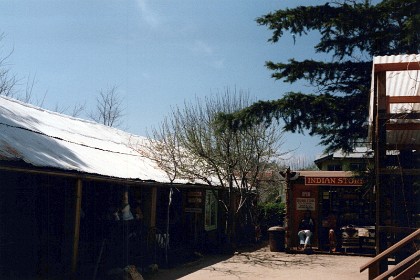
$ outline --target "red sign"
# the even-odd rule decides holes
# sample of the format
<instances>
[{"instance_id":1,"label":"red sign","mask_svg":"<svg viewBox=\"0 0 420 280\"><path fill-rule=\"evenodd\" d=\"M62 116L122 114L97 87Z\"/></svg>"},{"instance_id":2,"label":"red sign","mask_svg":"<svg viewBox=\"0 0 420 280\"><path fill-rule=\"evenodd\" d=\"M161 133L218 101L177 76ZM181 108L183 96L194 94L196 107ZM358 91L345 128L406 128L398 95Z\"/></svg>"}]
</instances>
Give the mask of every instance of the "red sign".
<instances>
[{"instance_id":1,"label":"red sign","mask_svg":"<svg viewBox=\"0 0 420 280\"><path fill-rule=\"evenodd\" d=\"M363 185L364 181L360 178L348 177L305 177L305 185L331 185L346 186L344 185L353 186L359 186Z\"/></svg>"}]
</instances>

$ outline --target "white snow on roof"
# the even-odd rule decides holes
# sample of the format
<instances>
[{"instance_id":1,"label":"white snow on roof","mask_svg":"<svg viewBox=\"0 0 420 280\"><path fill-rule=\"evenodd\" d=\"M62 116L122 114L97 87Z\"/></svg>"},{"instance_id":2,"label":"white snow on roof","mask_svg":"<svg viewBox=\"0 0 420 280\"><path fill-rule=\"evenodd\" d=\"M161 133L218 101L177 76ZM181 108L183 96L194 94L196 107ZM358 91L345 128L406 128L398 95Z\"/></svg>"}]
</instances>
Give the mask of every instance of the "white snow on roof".
<instances>
[{"instance_id":1,"label":"white snow on roof","mask_svg":"<svg viewBox=\"0 0 420 280\"><path fill-rule=\"evenodd\" d=\"M147 143L147 138L134 135L115 128L49 111L2 96L0 96L0 161L16 161L20 160L37 167L45 167L56 168L69 171L76 171L93 174L129 179L150 180L165 183L170 181L165 172L159 168L155 162L142 156L135 150L139 148L136 143ZM175 181L179 183L185 183L185 181Z\"/></svg>"}]
</instances>

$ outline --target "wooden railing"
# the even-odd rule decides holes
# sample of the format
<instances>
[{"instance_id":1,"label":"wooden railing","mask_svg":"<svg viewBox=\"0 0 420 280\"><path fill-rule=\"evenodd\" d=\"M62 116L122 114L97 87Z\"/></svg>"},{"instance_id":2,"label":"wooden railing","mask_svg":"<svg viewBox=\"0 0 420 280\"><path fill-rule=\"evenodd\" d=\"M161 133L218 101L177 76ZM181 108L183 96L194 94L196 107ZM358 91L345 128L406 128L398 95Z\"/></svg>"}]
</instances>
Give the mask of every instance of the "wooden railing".
<instances>
[{"instance_id":1,"label":"wooden railing","mask_svg":"<svg viewBox=\"0 0 420 280\"><path fill-rule=\"evenodd\" d=\"M375 280L386 279L391 276L395 277L392 279L409 279L415 276L420 270L420 251L416 249L416 252L399 263L395 266L379 275L379 269L378 271L379 262L383 260L403 247L411 242L415 241L420 235L420 229L418 229L409 235L386 250L376 256L371 260L364 265L360 267L360 273L369 268L369 280Z\"/></svg>"}]
</instances>

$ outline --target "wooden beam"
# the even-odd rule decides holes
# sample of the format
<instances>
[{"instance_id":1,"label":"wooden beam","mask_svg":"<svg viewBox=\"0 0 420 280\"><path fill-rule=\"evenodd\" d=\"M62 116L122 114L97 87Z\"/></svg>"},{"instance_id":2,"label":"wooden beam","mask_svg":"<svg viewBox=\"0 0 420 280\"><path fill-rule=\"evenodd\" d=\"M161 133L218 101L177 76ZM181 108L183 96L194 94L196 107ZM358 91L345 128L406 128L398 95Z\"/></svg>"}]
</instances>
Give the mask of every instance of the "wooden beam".
<instances>
[{"instance_id":1,"label":"wooden beam","mask_svg":"<svg viewBox=\"0 0 420 280\"><path fill-rule=\"evenodd\" d=\"M386 147L387 150L411 150L409 151L416 150L420 150L420 145L418 144L387 144Z\"/></svg>"},{"instance_id":2,"label":"wooden beam","mask_svg":"<svg viewBox=\"0 0 420 280\"><path fill-rule=\"evenodd\" d=\"M387 99L388 103L420 103L420 96L387 96Z\"/></svg>"},{"instance_id":3,"label":"wooden beam","mask_svg":"<svg viewBox=\"0 0 420 280\"><path fill-rule=\"evenodd\" d=\"M375 171L376 207L376 220L375 229L377 233L375 237L376 250L376 254L379 254L386 249L386 236L378 231L378 226L382 225L385 219L386 211L383 201L384 196L383 183L384 179L382 174L379 173L379 169L383 167L386 161L386 134L385 125L386 121L381 117L387 114L386 89L386 72L374 73L374 78L375 110L375 136L374 145L375 167ZM369 271L369 279L372 279L383 272L387 270L387 264L385 260L380 260L373 264Z\"/></svg>"},{"instance_id":4,"label":"wooden beam","mask_svg":"<svg viewBox=\"0 0 420 280\"><path fill-rule=\"evenodd\" d=\"M154 181L148 181L137 179L123 178L111 177L103 175L99 175L84 173L68 171L53 170L44 168L37 168L32 166L28 167L22 167L5 165L0 161L0 170L12 172L16 172L28 174L37 174L48 175L67 178L81 179L84 181L94 181L110 183L129 185L133 185L134 187L153 186L159 185L160 187L164 187L169 188L174 185L178 188L182 187L202 189L204 187L209 186L206 184L183 184L173 183L173 185L168 184L164 184ZM224 188L220 186L212 186L212 188L217 189L223 190Z\"/></svg>"},{"instance_id":5,"label":"wooden beam","mask_svg":"<svg viewBox=\"0 0 420 280\"><path fill-rule=\"evenodd\" d=\"M390 269L380 275L373 280L389 279L388 278L388 277L393 276L400 272L400 271L404 269L412 263L412 262L417 260L420 256L420 251L417 251L412 255L402 261Z\"/></svg>"},{"instance_id":6,"label":"wooden beam","mask_svg":"<svg viewBox=\"0 0 420 280\"><path fill-rule=\"evenodd\" d=\"M374 72L392 71L396 71L415 70L420 70L420 66L418 62L416 61L412 61L414 62L402 62L374 64Z\"/></svg>"},{"instance_id":7,"label":"wooden beam","mask_svg":"<svg viewBox=\"0 0 420 280\"><path fill-rule=\"evenodd\" d=\"M387 80L386 79L386 74L385 72L375 73L375 84L377 100L376 101L377 106L378 114L380 114L387 111L388 103L387 105L386 85Z\"/></svg>"},{"instance_id":8,"label":"wooden beam","mask_svg":"<svg viewBox=\"0 0 420 280\"><path fill-rule=\"evenodd\" d=\"M380 232L393 233L406 233L410 234L418 229L416 228L404 227L386 226L380 226L379 229Z\"/></svg>"},{"instance_id":9,"label":"wooden beam","mask_svg":"<svg viewBox=\"0 0 420 280\"><path fill-rule=\"evenodd\" d=\"M72 254L71 267L71 271L73 274L77 271L78 253L79 246L80 228L81 205L82 193L82 180L78 179L76 183L75 192L74 203L75 207L74 216L74 222L73 241Z\"/></svg>"},{"instance_id":10,"label":"wooden beam","mask_svg":"<svg viewBox=\"0 0 420 280\"><path fill-rule=\"evenodd\" d=\"M386 126L386 130L390 131L391 130L405 131L408 130L420 130L420 123L387 123Z\"/></svg>"},{"instance_id":11,"label":"wooden beam","mask_svg":"<svg viewBox=\"0 0 420 280\"><path fill-rule=\"evenodd\" d=\"M387 175L395 174L411 176L420 175L420 169L411 169L393 168L394 169L386 168L381 168L377 170L382 174Z\"/></svg>"},{"instance_id":12,"label":"wooden beam","mask_svg":"<svg viewBox=\"0 0 420 280\"><path fill-rule=\"evenodd\" d=\"M417 230L398 242L376 256L368 262L362 266L360 268L360 272L362 272L366 269L369 268L379 261L385 259L388 255L393 253L410 242L411 242L420 235L420 229L417 229Z\"/></svg>"},{"instance_id":13,"label":"wooden beam","mask_svg":"<svg viewBox=\"0 0 420 280\"><path fill-rule=\"evenodd\" d=\"M407 113L390 113L385 116L386 119L398 119L411 120L420 119L420 113L418 112L409 112Z\"/></svg>"},{"instance_id":14,"label":"wooden beam","mask_svg":"<svg viewBox=\"0 0 420 280\"><path fill-rule=\"evenodd\" d=\"M150 227L155 227L156 225L156 214L157 196L157 187L153 187L152 189L151 198L151 210L150 223Z\"/></svg>"},{"instance_id":15,"label":"wooden beam","mask_svg":"<svg viewBox=\"0 0 420 280\"><path fill-rule=\"evenodd\" d=\"M412 279L419 273L420 269L420 260L417 260L416 262L399 274L394 277L393 280L401 280Z\"/></svg>"}]
</instances>

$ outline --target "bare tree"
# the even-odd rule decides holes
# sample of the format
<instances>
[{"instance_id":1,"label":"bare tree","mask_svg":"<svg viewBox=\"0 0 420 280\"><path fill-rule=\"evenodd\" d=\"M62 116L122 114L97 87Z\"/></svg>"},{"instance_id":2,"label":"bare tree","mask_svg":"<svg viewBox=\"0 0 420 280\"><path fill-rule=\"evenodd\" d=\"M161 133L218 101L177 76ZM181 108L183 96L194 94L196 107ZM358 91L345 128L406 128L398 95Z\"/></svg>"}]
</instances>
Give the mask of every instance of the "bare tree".
<instances>
[{"instance_id":1,"label":"bare tree","mask_svg":"<svg viewBox=\"0 0 420 280\"><path fill-rule=\"evenodd\" d=\"M80 103L76 103L73 107L67 106L64 107L57 103L56 104L53 110L54 111L63 114L68 114L72 116L72 117L76 117L80 116L81 113L84 112L86 106L86 102L78 102Z\"/></svg>"},{"instance_id":2,"label":"bare tree","mask_svg":"<svg viewBox=\"0 0 420 280\"><path fill-rule=\"evenodd\" d=\"M17 83L17 79L15 74L11 74L10 70L7 66L7 61L13 52L13 50L8 53L0 58L0 95L8 96L13 97L15 93L14 89ZM0 42L4 37L4 33L0 34Z\"/></svg>"},{"instance_id":3,"label":"bare tree","mask_svg":"<svg viewBox=\"0 0 420 280\"><path fill-rule=\"evenodd\" d=\"M180 146L175 132L173 129L174 125L173 120L165 118L160 127L151 131L153 136L143 143L136 143L133 146L141 155L153 160L166 174L172 186L174 180L180 177L180 162L177 162L182 156L185 151ZM170 211L174 188L171 186L168 199L166 233L169 237ZM168 264L168 242L165 243L165 259Z\"/></svg>"},{"instance_id":4,"label":"bare tree","mask_svg":"<svg viewBox=\"0 0 420 280\"><path fill-rule=\"evenodd\" d=\"M230 241L235 241L235 218L249 210L256 190L258 188L260 175L268 168L267 164L272 158L280 156L279 151L281 144L282 133L274 126L256 125L243 130L223 130L213 122L219 112L228 113L244 108L250 104L249 94L244 92L233 92L227 89L224 94L220 94L201 100L197 98L195 104L185 104L184 108L177 108L172 110L171 117L164 122L159 130L154 130L149 145L155 148L155 152L149 154L163 169L175 179L201 180L211 186L221 186L228 191L228 200L220 201L224 206L228 218L226 227Z\"/></svg>"},{"instance_id":5,"label":"bare tree","mask_svg":"<svg viewBox=\"0 0 420 280\"><path fill-rule=\"evenodd\" d=\"M42 107L46 96L46 92L41 99L34 100L33 91L34 86L36 80L34 76L29 75L26 79L21 79L17 78L16 74L13 74L8 66L7 60L9 59L13 52L13 48L11 51L0 57L0 95L11 97L27 103L31 103L36 105ZM22 81L26 80L25 85L24 92L22 95L21 91L17 90L17 86L22 86ZM3 32L0 36L0 42L4 37ZM0 45L0 49L2 48Z\"/></svg>"},{"instance_id":6,"label":"bare tree","mask_svg":"<svg viewBox=\"0 0 420 280\"><path fill-rule=\"evenodd\" d=\"M47 90L43 95L39 97L34 94L34 88L36 84L36 75L29 74L26 78L18 78L17 75L12 73L9 67L7 62L10 57L13 53L13 48L11 51L6 53L5 55L1 54L0 57L0 95L11 97L21 101L27 103L33 104L42 108L48 92ZM82 103L78 103L74 105L70 114L75 117L78 116L85 110L86 102ZM69 110L70 106L64 107L56 104L53 110L60 113L65 113ZM0 42L4 37L4 33L0 33ZM0 50L2 50L2 46L0 46ZM110 96L113 97L112 93Z\"/></svg>"},{"instance_id":7,"label":"bare tree","mask_svg":"<svg viewBox=\"0 0 420 280\"><path fill-rule=\"evenodd\" d=\"M111 127L116 127L121 125L123 114L124 109L122 107L122 98L118 95L117 91L118 87L114 85L105 90L101 89L97 98L96 110L90 113L89 117L95 121Z\"/></svg>"},{"instance_id":8,"label":"bare tree","mask_svg":"<svg viewBox=\"0 0 420 280\"><path fill-rule=\"evenodd\" d=\"M84 111L86 106L86 102L82 103L78 103L74 105L71 112L71 116L76 117L80 116L80 114Z\"/></svg>"},{"instance_id":9,"label":"bare tree","mask_svg":"<svg viewBox=\"0 0 420 280\"><path fill-rule=\"evenodd\" d=\"M135 145L139 153L148 158L153 160L166 174L171 183L181 176L180 171L181 166L178 160L181 158L184 151L180 146L175 131L173 130L174 126L173 120L165 118L159 128L152 128L152 136L142 145Z\"/></svg>"},{"instance_id":10,"label":"bare tree","mask_svg":"<svg viewBox=\"0 0 420 280\"><path fill-rule=\"evenodd\" d=\"M13 97L15 93L14 90L17 80L15 75L11 75L9 69L5 68L4 63L4 59L0 60L0 95L8 96Z\"/></svg>"},{"instance_id":11,"label":"bare tree","mask_svg":"<svg viewBox=\"0 0 420 280\"><path fill-rule=\"evenodd\" d=\"M319 170L314 162L315 161L315 157L306 155L289 155L291 156L282 159L280 163L282 166L292 168L290 169L296 171L299 170Z\"/></svg>"}]
</instances>

